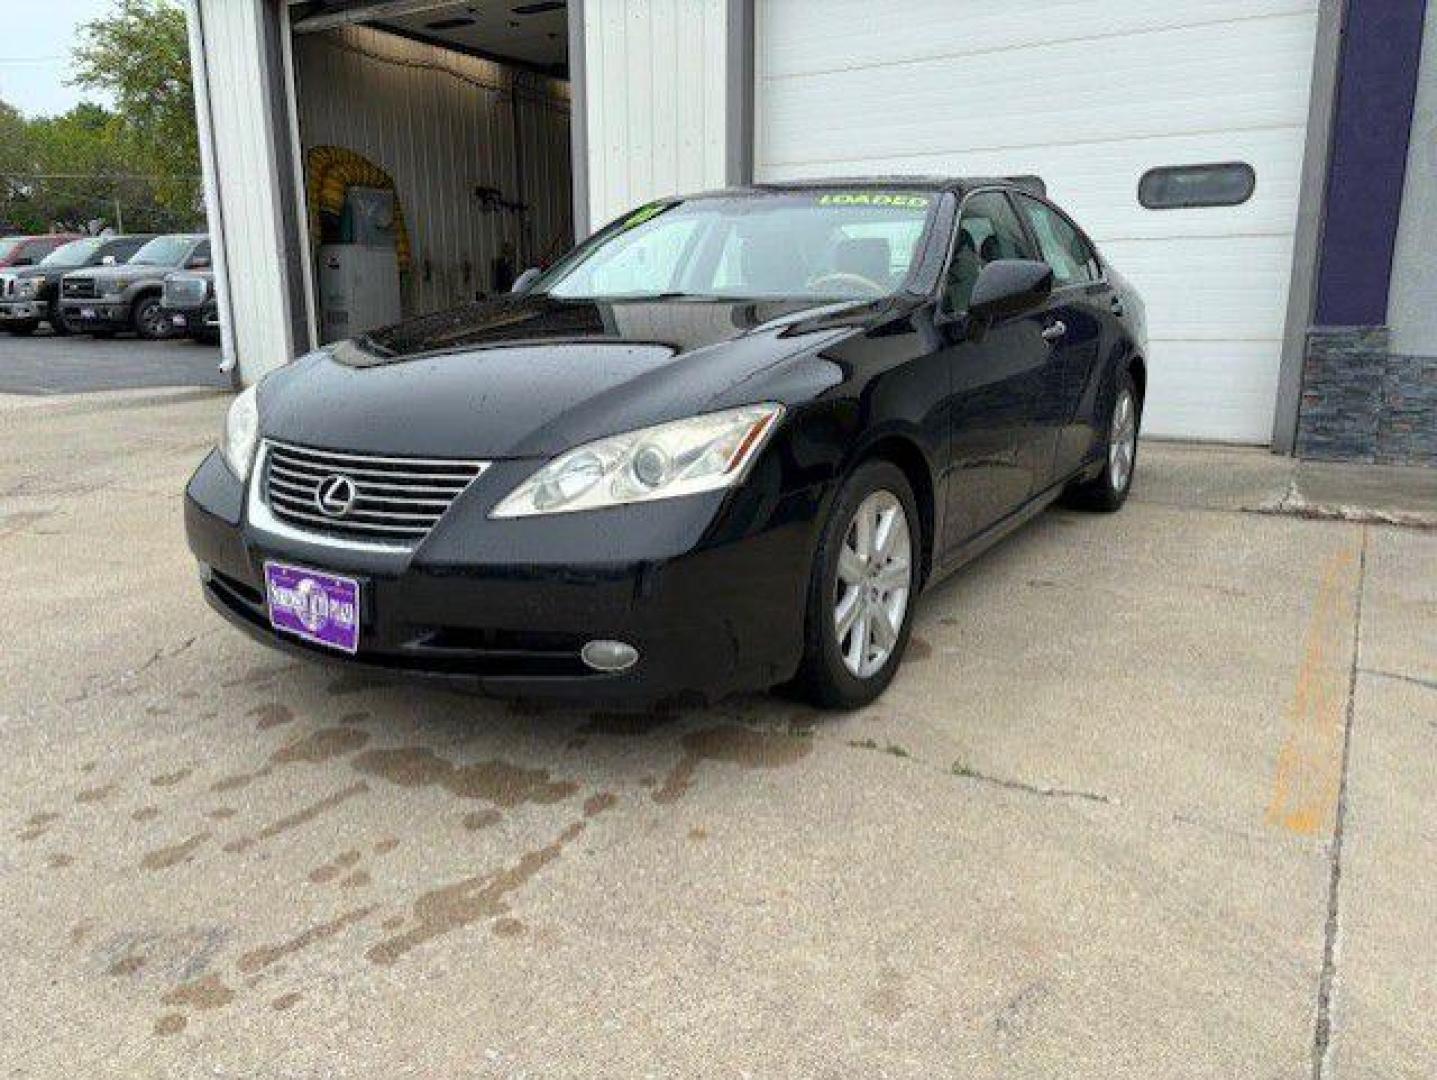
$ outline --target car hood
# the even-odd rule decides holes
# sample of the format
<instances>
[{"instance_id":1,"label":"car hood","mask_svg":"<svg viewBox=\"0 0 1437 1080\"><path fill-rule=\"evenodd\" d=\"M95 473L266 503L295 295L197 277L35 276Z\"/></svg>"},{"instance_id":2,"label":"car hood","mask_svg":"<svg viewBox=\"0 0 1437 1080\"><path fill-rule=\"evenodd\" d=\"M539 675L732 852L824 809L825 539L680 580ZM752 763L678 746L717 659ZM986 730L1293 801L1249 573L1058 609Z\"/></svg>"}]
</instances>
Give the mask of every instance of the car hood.
<instances>
[{"instance_id":1,"label":"car hood","mask_svg":"<svg viewBox=\"0 0 1437 1080\"><path fill-rule=\"evenodd\" d=\"M492 459L549 456L598 437L732 405L780 396L760 375L877 317L895 302L825 305L778 302L645 301L601 303L532 298L509 298L420 319L320 350L271 374L260 390L261 429L265 437L322 448L383 454Z\"/></svg>"},{"instance_id":2,"label":"car hood","mask_svg":"<svg viewBox=\"0 0 1437 1080\"><path fill-rule=\"evenodd\" d=\"M122 264L110 266L101 266L72 271L66 274L67 277L88 278L97 281L113 280L117 279L126 281L152 279L159 280L177 268L137 264Z\"/></svg>"}]
</instances>

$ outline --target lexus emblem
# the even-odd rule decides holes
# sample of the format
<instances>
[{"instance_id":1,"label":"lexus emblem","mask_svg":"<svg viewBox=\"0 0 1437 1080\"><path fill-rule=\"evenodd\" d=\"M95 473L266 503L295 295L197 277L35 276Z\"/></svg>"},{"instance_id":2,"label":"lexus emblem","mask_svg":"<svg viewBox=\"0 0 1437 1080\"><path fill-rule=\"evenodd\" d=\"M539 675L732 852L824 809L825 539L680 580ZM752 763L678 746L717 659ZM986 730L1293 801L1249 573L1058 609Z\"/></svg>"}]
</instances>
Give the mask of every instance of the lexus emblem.
<instances>
[{"instance_id":1,"label":"lexus emblem","mask_svg":"<svg viewBox=\"0 0 1437 1080\"><path fill-rule=\"evenodd\" d=\"M347 515L353 507L358 495L354 482L345 475L332 475L323 479L316 490L315 501L318 508L326 517L341 518Z\"/></svg>"}]
</instances>

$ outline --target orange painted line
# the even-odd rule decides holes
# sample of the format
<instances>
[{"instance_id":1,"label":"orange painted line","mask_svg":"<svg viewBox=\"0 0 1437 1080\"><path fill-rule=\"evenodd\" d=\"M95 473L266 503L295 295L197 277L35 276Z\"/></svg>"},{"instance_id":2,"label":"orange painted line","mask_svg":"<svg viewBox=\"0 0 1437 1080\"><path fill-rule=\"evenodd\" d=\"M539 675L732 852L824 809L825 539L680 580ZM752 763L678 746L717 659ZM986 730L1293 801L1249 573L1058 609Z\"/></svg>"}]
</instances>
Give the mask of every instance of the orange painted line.
<instances>
[{"instance_id":1,"label":"orange painted line","mask_svg":"<svg viewBox=\"0 0 1437 1080\"><path fill-rule=\"evenodd\" d=\"M1312 836L1331 828L1340 791L1344 726L1351 661L1351 613L1355 604L1357 547L1334 551L1325 564L1313 611L1304 639L1303 654L1287 716L1283 745L1280 749L1266 819L1268 824L1300 836Z\"/></svg>"}]
</instances>

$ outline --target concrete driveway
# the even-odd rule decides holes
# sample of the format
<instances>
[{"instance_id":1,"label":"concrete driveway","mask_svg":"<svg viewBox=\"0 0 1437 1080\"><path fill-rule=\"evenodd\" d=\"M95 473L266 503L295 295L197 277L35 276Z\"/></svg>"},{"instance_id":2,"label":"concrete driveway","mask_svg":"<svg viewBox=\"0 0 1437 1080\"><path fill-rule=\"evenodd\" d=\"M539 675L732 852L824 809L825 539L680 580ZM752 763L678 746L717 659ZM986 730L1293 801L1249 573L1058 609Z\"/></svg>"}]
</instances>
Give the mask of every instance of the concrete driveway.
<instances>
[{"instance_id":1,"label":"concrete driveway","mask_svg":"<svg viewBox=\"0 0 1437 1080\"><path fill-rule=\"evenodd\" d=\"M505 705L295 662L250 643L203 606L181 533L180 489L217 430L225 398L0 406L0 592L6 598L0 693L0 1063L9 1077L96 1077L1430 1077L1437 1074L1437 767L1437 532L1246 513L1281 491L1288 465L1264 453L1144 447L1135 499L1116 517L1054 511L924 599L909 660L887 697L860 714L824 717L775 697L751 696L683 715L634 717Z\"/></svg>"}]
</instances>

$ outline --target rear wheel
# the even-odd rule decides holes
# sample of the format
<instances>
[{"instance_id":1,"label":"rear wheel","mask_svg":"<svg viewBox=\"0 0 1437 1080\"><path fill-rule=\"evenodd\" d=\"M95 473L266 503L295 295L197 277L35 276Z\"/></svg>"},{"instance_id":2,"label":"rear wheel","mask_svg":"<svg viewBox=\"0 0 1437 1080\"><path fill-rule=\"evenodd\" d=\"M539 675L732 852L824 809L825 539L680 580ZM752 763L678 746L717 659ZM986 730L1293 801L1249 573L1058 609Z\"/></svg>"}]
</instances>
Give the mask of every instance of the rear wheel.
<instances>
[{"instance_id":1,"label":"rear wheel","mask_svg":"<svg viewBox=\"0 0 1437 1080\"><path fill-rule=\"evenodd\" d=\"M819 707L845 709L860 707L876 699L891 682L909 640L921 547L921 525L911 487L902 471L888 461L875 460L864 463L843 483L826 524L812 566L807 605L804 654L794 688Z\"/></svg>"},{"instance_id":2,"label":"rear wheel","mask_svg":"<svg viewBox=\"0 0 1437 1080\"><path fill-rule=\"evenodd\" d=\"M1108 419L1102 471L1097 477L1076 487L1071 491L1069 501L1080 508L1109 512L1115 511L1123 505L1129 493L1135 471L1142 403L1130 373L1125 370L1119 373Z\"/></svg>"},{"instance_id":3,"label":"rear wheel","mask_svg":"<svg viewBox=\"0 0 1437 1080\"><path fill-rule=\"evenodd\" d=\"M135 330L145 340L158 340L169 336L170 325L161 306L160 299L154 295L140 298L135 304L132 319Z\"/></svg>"}]
</instances>

